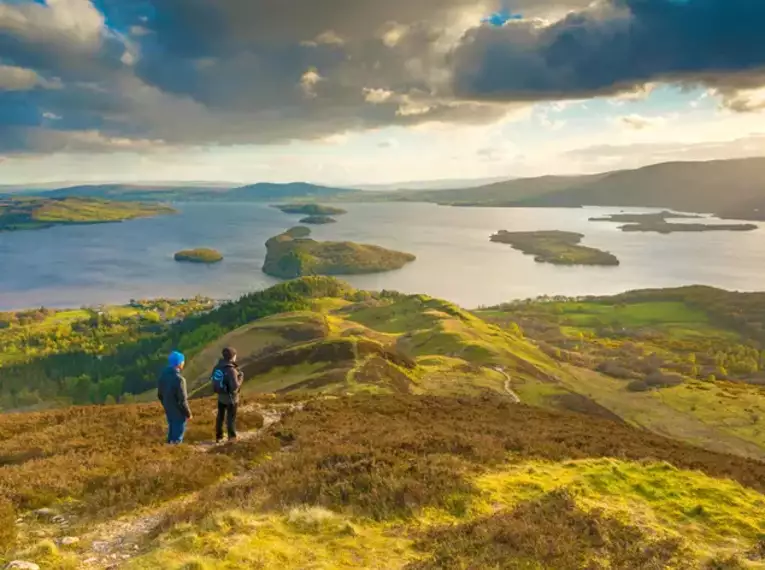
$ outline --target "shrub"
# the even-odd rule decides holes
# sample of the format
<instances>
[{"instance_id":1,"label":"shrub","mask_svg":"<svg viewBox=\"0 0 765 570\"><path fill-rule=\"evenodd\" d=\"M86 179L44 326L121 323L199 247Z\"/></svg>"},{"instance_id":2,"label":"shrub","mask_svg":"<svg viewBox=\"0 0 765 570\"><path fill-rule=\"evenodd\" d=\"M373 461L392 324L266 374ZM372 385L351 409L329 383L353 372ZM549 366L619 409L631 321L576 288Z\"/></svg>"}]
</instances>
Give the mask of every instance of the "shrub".
<instances>
[{"instance_id":1,"label":"shrub","mask_svg":"<svg viewBox=\"0 0 765 570\"><path fill-rule=\"evenodd\" d=\"M597 371L612 377L622 379L631 379L636 377L636 373L628 368L612 360L606 360L598 365L596 369Z\"/></svg>"},{"instance_id":2,"label":"shrub","mask_svg":"<svg viewBox=\"0 0 765 570\"><path fill-rule=\"evenodd\" d=\"M669 387L682 385L684 381L682 376L675 374L666 374L659 371L656 371L646 376L645 381L646 384L651 387Z\"/></svg>"},{"instance_id":3,"label":"shrub","mask_svg":"<svg viewBox=\"0 0 765 570\"><path fill-rule=\"evenodd\" d=\"M15 543L17 535L16 516L16 512L12 504L6 499L0 498L0 553L10 549Z\"/></svg>"},{"instance_id":4,"label":"shrub","mask_svg":"<svg viewBox=\"0 0 765 570\"><path fill-rule=\"evenodd\" d=\"M733 555L732 556L724 557L719 556L707 561L704 566L704 570L746 570L747 567L737 556Z\"/></svg>"},{"instance_id":5,"label":"shrub","mask_svg":"<svg viewBox=\"0 0 765 570\"><path fill-rule=\"evenodd\" d=\"M650 386L646 382L642 380L636 380L628 383L627 389L632 392L644 392L650 390Z\"/></svg>"}]
</instances>

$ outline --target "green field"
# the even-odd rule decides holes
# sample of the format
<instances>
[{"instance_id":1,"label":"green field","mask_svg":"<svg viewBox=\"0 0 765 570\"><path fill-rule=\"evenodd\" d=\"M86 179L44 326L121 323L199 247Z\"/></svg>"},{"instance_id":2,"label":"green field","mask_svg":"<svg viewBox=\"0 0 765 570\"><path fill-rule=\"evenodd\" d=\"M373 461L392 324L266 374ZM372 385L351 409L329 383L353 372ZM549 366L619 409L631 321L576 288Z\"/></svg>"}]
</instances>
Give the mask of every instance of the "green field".
<instances>
[{"instance_id":1,"label":"green field","mask_svg":"<svg viewBox=\"0 0 765 570\"><path fill-rule=\"evenodd\" d=\"M765 434L760 419L765 411L765 388L760 380L763 376L760 294L737 294L702 288L684 288L630 293L612 298L564 299L543 299L515 303L476 312L483 318L504 327L520 327L528 338L554 359L569 367L572 375L560 378L567 389L585 396L630 423L664 434L718 450L765 458ZM544 397L531 394L534 403L544 405Z\"/></svg>"}]
</instances>

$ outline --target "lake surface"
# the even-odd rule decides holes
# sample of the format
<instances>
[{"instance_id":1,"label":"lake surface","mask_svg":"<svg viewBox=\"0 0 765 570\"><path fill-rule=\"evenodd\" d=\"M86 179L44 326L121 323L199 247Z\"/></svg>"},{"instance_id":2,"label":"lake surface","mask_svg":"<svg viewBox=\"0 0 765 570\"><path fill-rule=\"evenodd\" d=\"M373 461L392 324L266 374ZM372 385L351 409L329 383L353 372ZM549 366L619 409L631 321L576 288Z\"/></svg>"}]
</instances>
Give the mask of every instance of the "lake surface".
<instances>
[{"instance_id":1,"label":"lake surface","mask_svg":"<svg viewBox=\"0 0 765 570\"><path fill-rule=\"evenodd\" d=\"M706 284L733 290L765 290L765 229L749 232L716 232L661 235L653 233L622 233L617 224L588 222L590 216L622 211L616 208L551 209L455 208L425 204L344 204L349 213L338 217L339 223L312 228L315 239L349 240L375 244L416 254L419 260L398 271L346 278L357 288L388 289L443 297L469 308L547 294L611 294L637 288ZM236 297L280 282L261 273L266 239L296 224L301 216L288 215L263 204L177 204L180 215L101 225L57 227L46 230L0 233L0 311L37 306L62 307L128 302L131 298L209 296L219 299ZM491 243L488 236L500 229L515 231L560 229L580 232L586 236L582 243L610 251L621 260L620 267L561 267L536 263L533 258L502 244ZM177 250L201 246L217 248L226 256L221 264L209 266L176 263L172 257Z\"/></svg>"}]
</instances>

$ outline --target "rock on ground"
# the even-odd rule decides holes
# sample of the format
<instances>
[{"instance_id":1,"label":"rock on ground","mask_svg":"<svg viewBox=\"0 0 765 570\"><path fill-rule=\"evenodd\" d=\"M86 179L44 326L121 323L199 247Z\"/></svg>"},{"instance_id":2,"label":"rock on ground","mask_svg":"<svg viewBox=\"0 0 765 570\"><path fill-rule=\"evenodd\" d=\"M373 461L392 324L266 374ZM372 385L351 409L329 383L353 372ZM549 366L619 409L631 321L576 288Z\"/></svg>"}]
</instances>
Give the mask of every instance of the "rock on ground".
<instances>
[{"instance_id":1,"label":"rock on ground","mask_svg":"<svg viewBox=\"0 0 765 570\"><path fill-rule=\"evenodd\" d=\"M40 566L32 562L17 560L16 561L12 561L4 568L7 570L12 570L10 569L19 570L40 570Z\"/></svg>"}]
</instances>

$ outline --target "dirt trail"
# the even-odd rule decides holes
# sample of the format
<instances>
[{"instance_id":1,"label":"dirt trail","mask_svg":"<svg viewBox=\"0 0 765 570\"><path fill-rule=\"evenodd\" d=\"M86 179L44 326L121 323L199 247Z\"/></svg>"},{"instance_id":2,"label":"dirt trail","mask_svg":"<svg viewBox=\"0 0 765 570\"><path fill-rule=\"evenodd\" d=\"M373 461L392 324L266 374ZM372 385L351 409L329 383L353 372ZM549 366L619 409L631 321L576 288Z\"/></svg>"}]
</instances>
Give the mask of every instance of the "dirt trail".
<instances>
[{"instance_id":1,"label":"dirt trail","mask_svg":"<svg viewBox=\"0 0 765 570\"><path fill-rule=\"evenodd\" d=\"M261 433L272 425L279 422L286 411L292 411L302 409L302 404L296 404L290 405L282 409L266 408L253 404L241 407L240 412L244 413L256 411L262 415L264 422L261 428L254 430L239 432L237 439L239 441L244 441L258 437ZM217 443L211 440L192 445L193 449L203 452L208 452L216 447L224 444L226 442Z\"/></svg>"},{"instance_id":2,"label":"dirt trail","mask_svg":"<svg viewBox=\"0 0 765 570\"><path fill-rule=\"evenodd\" d=\"M166 513L180 508L196 499L201 491L165 502L161 506L100 524L79 538L81 544L86 545L86 549L79 554L82 568L103 569L119 568L121 564L139 554L146 539L162 521ZM241 409L246 412L257 411L264 417L263 427L259 429L240 433L238 441L256 438L271 426L279 422L286 412L302 409L303 403L268 408L252 404ZM189 446L196 450L206 453L220 444L211 441ZM244 474L228 480L227 484L238 483L250 475Z\"/></svg>"},{"instance_id":3,"label":"dirt trail","mask_svg":"<svg viewBox=\"0 0 765 570\"><path fill-rule=\"evenodd\" d=\"M507 394L513 399L514 403L519 404L521 403L521 398L511 389L512 381L511 376L500 367L498 366L493 368L505 377L504 385L504 389Z\"/></svg>"}]
</instances>

